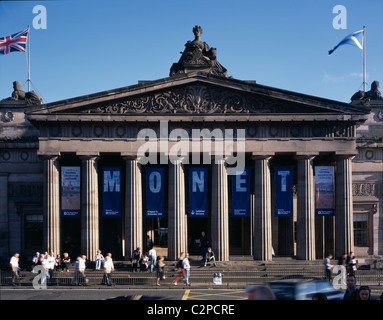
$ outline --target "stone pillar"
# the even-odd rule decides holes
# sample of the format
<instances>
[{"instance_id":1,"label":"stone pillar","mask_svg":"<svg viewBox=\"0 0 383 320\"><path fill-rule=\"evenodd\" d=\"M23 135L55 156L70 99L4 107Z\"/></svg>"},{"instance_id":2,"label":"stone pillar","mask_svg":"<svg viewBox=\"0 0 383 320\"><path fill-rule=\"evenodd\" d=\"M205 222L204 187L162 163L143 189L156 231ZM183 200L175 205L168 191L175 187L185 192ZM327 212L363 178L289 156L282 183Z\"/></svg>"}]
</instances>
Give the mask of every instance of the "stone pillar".
<instances>
[{"instance_id":1,"label":"stone pillar","mask_svg":"<svg viewBox=\"0 0 383 320\"><path fill-rule=\"evenodd\" d=\"M271 216L271 190L270 167L270 162L271 156L253 156L255 163L255 182L254 188L255 192L254 211L254 222L253 226L254 232L254 236L253 255L255 260L270 261L272 260L272 239Z\"/></svg>"},{"instance_id":2,"label":"stone pillar","mask_svg":"<svg viewBox=\"0 0 383 320\"><path fill-rule=\"evenodd\" d=\"M211 235L212 247L218 261L229 261L229 250L228 205L228 181L226 164L225 159L216 158L212 166L212 204L211 227L212 237Z\"/></svg>"},{"instance_id":3,"label":"stone pillar","mask_svg":"<svg viewBox=\"0 0 383 320\"><path fill-rule=\"evenodd\" d=\"M336 164L336 198L335 221L335 257L338 257L344 253L347 253L354 250L353 220L353 209L352 186L352 163L353 155L342 155L337 157Z\"/></svg>"},{"instance_id":4,"label":"stone pillar","mask_svg":"<svg viewBox=\"0 0 383 320\"><path fill-rule=\"evenodd\" d=\"M45 250L49 252L53 251L56 255L61 253L60 240L60 206L59 183L60 179L59 174L59 170L58 155L42 156L43 162L44 184L43 188L44 200L44 230L43 241Z\"/></svg>"},{"instance_id":5,"label":"stone pillar","mask_svg":"<svg viewBox=\"0 0 383 320\"><path fill-rule=\"evenodd\" d=\"M134 250L139 247L144 250L143 246L142 203L142 184L141 165L136 157L123 156L126 162L126 184L125 207L125 260L129 260Z\"/></svg>"},{"instance_id":6,"label":"stone pillar","mask_svg":"<svg viewBox=\"0 0 383 320\"><path fill-rule=\"evenodd\" d=\"M296 156L298 163L298 175L297 198L297 251L296 255L298 260L316 260L315 245L315 190L313 168L313 163L312 163L314 156L308 155Z\"/></svg>"},{"instance_id":7,"label":"stone pillar","mask_svg":"<svg viewBox=\"0 0 383 320\"><path fill-rule=\"evenodd\" d=\"M82 163L82 201L81 224L81 253L86 255L88 260L94 261L94 259L96 252L99 248L99 213L98 190L97 156L90 155L88 156L80 156Z\"/></svg>"},{"instance_id":8,"label":"stone pillar","mask_svg":"<svg viewBox=\"0 0 383 320\"><path fill-rule=\"evenodd\" d=\"M182 252L187 252L187 217L185 213L185 185L184 168L182 163L182 159L174 159L169 165L169 183L168 204L169 208L168 215L168 260L177 260L181 253Z\"/></svg>"},{"instance_id":9,"label":"stone pillar","mask_svg":"<svg viewBox=\"0 0 383 320\"><path fill-rule=\"evenodd\" d=\"M0 173L0 231L1 229L0 236L0 257L7 257L13 254L8 251L10 249L9 230L8 202L8 173Z\"/></svg>"}]
</instances>

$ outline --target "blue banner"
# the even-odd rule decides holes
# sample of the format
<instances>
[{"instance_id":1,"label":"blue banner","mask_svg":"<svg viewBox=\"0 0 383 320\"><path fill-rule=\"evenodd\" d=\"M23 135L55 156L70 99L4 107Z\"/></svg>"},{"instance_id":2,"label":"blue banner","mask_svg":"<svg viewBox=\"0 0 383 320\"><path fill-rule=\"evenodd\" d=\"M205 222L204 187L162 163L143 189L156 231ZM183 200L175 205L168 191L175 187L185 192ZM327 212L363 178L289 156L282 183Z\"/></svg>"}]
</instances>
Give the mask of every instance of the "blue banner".
<instances>
[{"instance_id":1,"label":"blue banner","mask_svg":"<svg viewBox=\"0 0 383 320\"><path fill-rule=\"evenodd\" d=\"M208 217L208 167L190 167L189 170L189 217Z\"/></svg>"},{"instance_id":2,"label":"blue banner","mask_svg":"<svg viewBox=\"0 0 383 320\"><path fill-rule=\"evenodd\" d=\"M275 167L275 178L274 176L275 184L275 217L289 217L293 216L293 167Z\"/></svg>"},{"instance_id":3,"label":"blue banner","mask_svg":"<svg viewBox=\"0 0 383 320\"><path fill-rule=\"evenodd\" d=\"M232 217L246 217L250 216L250 194L251 172L251 168L246 166L245 170L232 175Z\"/></svg>"},{"instance_id":4,"label":"blue banner","mask_svg":"<svg viewBox=\"0 0 383 320\"><path fill-rule=\"evenodd\" d=\"M80 213L81 205L80 196L81 192L80 187L80 166L62 166L61 169L61 213L63 217L80 217Z\"/></svg>"},{"instance_id":5,"label":"blue banner","mask_svg":"<svg viewBox=\"0 0 383 320\"><path fill-rule=\"evenodd\" d=\"M103 202L102 217L121 217L121 167L102 167L103 187Z\"/></svg>"},{"instance_id":6,"label":"blue banner","mask_svg":"<svg viewBox=\"0 0 383 320\"><path fill-rule=\"evenodd\" d=\"M334 216L335 212L335 207L334 184L334 166L315 166L315 181L316 203L316 216Z\"/></svg>"},{"instance_id":7,"label":"blue banner","mask_svg":"<svg viewBox=\"0 0 383 320\"><path fill-rule=\"evenodd\" d=\"M146 170L146 217L154 217L156 218L165 217L165 168L161 167L147 167Z\"/></svg>"}]
</instances>

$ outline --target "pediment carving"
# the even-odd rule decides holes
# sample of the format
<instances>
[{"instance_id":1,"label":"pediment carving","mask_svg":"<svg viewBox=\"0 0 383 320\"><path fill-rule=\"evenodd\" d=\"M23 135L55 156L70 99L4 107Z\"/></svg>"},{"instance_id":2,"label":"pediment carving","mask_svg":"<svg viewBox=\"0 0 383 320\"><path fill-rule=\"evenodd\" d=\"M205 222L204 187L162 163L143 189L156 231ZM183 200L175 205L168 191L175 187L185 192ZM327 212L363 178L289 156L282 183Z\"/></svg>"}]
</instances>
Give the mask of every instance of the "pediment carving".
<instances>
[{"instance_id":1,"label":"pediment carving","mask_svg":"<svg viewBox=\"0 0 383 320\"><path fill-rule=\"evenodd\" d=\"M318 112L317 108L310 111L310 107L303 107L293 103L242 92L220 88L203 84L195 84L182 87L175 87L171 89L133 97L122 100L99 104L95 105L91 108L81 110L82 113L131 114L141 114L145 113L154 114L160 113L179 114L221 114L232 113L236 114L243 113L276 113L313 112Z\"/></svg>"}]
</instances>

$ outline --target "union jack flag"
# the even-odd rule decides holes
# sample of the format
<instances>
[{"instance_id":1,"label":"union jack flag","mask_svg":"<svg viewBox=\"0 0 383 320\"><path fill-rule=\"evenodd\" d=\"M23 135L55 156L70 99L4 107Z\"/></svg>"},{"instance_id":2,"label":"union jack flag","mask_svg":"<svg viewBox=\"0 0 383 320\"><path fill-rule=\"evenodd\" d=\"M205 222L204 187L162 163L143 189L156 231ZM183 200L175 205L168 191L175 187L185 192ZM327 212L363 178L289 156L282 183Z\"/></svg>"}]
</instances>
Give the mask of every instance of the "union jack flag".
<instances>
[{"instance_id":1,"label":"union jack flag","mask_svg":"<svg viewBox=\"0 0 383 320\"><path fill-rule=\"evenodd\" d=\"M8 36L1 38L0 39L0 54L8 54L11 52L18 51L25 52L26 50L26 44L28 36L29 31L29 27L27 29L18 33Z\"/></svg>"}]
</instances>

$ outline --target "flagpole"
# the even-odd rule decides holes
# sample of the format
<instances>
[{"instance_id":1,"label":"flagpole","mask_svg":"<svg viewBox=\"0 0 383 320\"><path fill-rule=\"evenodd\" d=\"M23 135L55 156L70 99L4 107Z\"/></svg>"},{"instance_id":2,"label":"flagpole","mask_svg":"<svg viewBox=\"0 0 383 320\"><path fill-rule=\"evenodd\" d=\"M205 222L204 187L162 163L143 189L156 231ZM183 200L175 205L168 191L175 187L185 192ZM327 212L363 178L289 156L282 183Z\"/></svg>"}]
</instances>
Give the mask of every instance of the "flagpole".
<instances>
[{"instance_id":1,"label":"flagpole","mask_svg":"<svg viewBox=\"0 0 383 320\"><path fill-rule=\"evenodd\" d=\"M366 28L364 25L363 30L364 30L363 35L363 82L364 92L366 92Z\"/></svg>"},{"instance_id":2,"label":"flagpole","mask_svg":"<svg viewBox=\"0 0 383 320\"><path fill-rule=\"evenodd\" d=\"M30 92L30 84L31 80L30 77L30 30L28 25L28 30L29 30L28 33L28 92Z\"/></svg>"}]
</instances>

